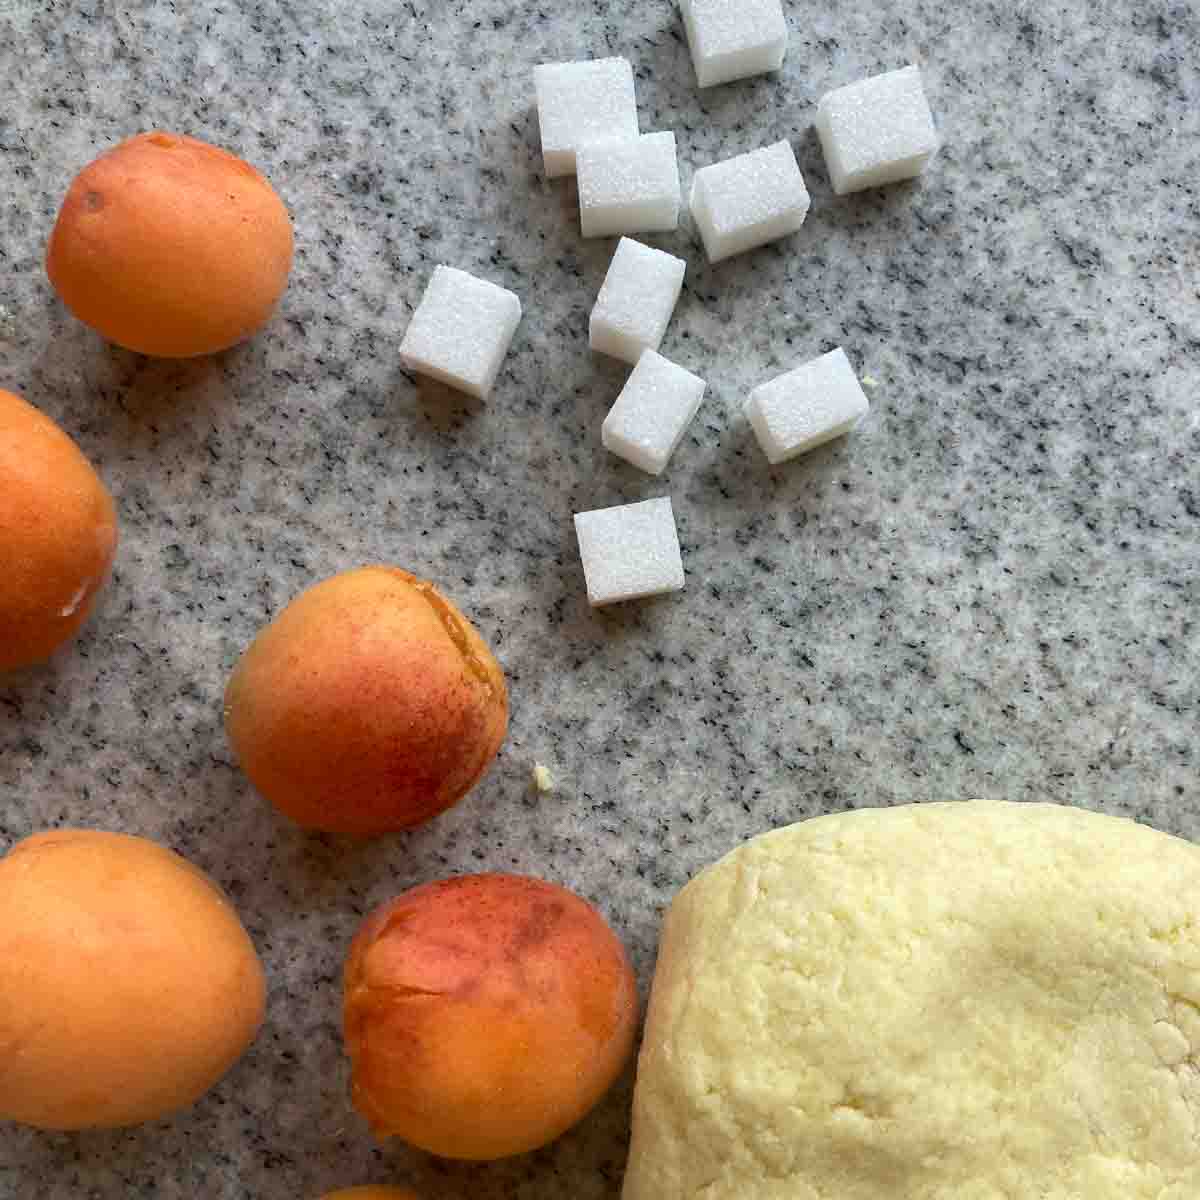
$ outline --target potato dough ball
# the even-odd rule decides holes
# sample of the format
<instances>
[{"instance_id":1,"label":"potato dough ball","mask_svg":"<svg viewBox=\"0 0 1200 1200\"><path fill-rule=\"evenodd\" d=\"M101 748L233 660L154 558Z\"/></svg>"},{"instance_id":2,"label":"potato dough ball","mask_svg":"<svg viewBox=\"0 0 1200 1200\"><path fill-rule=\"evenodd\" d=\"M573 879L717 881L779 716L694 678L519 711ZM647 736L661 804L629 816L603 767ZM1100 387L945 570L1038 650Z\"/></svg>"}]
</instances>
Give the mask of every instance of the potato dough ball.
<instances>
[{"instance_id":1,"label":"potato dough ball","mask_svg":"<svg viewBox=\"0 0 1200 1200\"><path fill-rule=\"evenodd\" d=\"M110 569L119 536L113 500L93 468L68 435L48 417L16 395L0 389L0 577L0 672L45 660L83 626Z\"/></svg>"},{"instance_id":2,"label":"potato dough ball","mask_svg":"<svg viewBox=\"0 0 1200 1200\"><path fill-rule=\"evenodd\" d=\"M120 1127L157 1119L193 1103L219 1080L250 1044L262 1020L265 988L262 969L252 944L225 896L205 874L174 853L146 839L104 832L65 829L36 835L17 844L0 861L0 1117L52 1130Z\"/></svg>"},{"instance_id":3,"label":"potato dough ball","mask_svg":"<svg viewBox=\"0 0 1200 1200\"><path fill-rule=\"evenodd\" d=\"M237 665L226 692L226 728L242 766L261 794L301 825L318 830L365 835L412 827L451 807L472 788L495 756L507 729L507 693L501 669L473 625L433 585L396 568L375 566L342 573L303 592L254 640Z\"/></svg>"},{"instance_id":4,"label":"potato dough ball","mask_svg":"<svg viewBox=\"0 0 1200 1200\"><path fill-rule=\"evenodd\" d=\"M378 909L365 921L351 947L345 968L344 1033L353 1071L352 1098L379 1137L396 1136L445 1158L485 1160L528 1152L556 1138L590 1111L615 1080L631 1053L637 1014L636 984L623 946L596 910L565 888L533 878L487 874L449 879L415 888Z\"/></svg>"},{"instance_id":5,"label":"potato dough ball","mask_svg":"<svg viewBox=\"0 0 1200 1200\"><path fill-rule=\"evenodd\" d=\"M240 158L195 138L155 131L127 139L86 166L69 187L50 239L45 267L52 284L70 311L110 341L147 355L185 357L217 352L248 338L268 321L285 288L293 256L293 233L286 208L265 178Z\"/></svg>"}]
</instances>

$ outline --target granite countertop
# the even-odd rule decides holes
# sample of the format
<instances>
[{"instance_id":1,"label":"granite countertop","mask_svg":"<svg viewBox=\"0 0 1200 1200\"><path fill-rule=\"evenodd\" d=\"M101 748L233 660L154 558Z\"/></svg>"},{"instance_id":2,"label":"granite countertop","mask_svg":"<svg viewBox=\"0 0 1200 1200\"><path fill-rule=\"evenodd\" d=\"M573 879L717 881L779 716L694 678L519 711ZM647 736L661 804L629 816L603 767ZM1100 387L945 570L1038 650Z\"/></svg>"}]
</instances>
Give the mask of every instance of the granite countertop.
<instances>
[{"instance_id":1,"label":"granite countertop","mask_svg":"<svg viewBox=\"0 0 1200 1200\"><path fill-rule=\"evenodd\" d=\"M355 1182L410 1181L429 1200L617 1197L627 1137L632 1072L584 1124L539 1154L488 1166L453 1165L373 1140L350 1106L339 1033L340 961L360 916L402 888L451 872L501 868L560 880L598 904L629 945L646 991L663 907L693 872L750 835L805 816L852 807L971 796L1078 803L1200 838L1199 303L1200 17L1189 3L788 2L792 41L783 73L699 93L677 13L669 2L382 1L0 2L0 64L9 95L0 115L0 383L44 408L76 436L118 496L124 539L112 585L82 640L47 666L0 682L0 846L57 822L121 829L164 840L213 874L233 895L270 972L269 1020L253 1050L196 1109L154 1127L68 1137L0 1127L0 1197L304 1200ZM465 803L415 833L363 843L302 834L255 796L234 764L219 715L225 677L254 632L304 586L339 569L379 559L398 563L441 584L492 641L511 681L512 729L498 762ZM659 481L605 453L598 430L626 369L589 353L586 320L615 243L578 237L575 182L544 180L530 74L536 62L626 54L635 67L643 130L675 129L685 190L696 167L788 137L814 198L805 229L785 243L709 268L687 218L677 234L646 239L689 259L686 288L662 351L710 381L702 413ZM198 362L151 361L107 346L62 310L40 269L44 244L68 179L102 148L151 126L192 133L240 153L267 173L295 215L297 263L278 319L248 346ZM920 64L945 147L919 183L837 199L812 129L815 101L828 88L913 61ZM526 312L493 398L481 405L404 374L396 348L433 266L444 261L519 293ZM688 582L683 594L598 612L588 609L571 520L573 511L669 493L676 505ZM779 468L769 468L740 411L752 385L840 343L873 386L871 416L856 434ZM530 787L534 760L551 766L558 788L543 796Z\"/></svg>"}]
</instances>

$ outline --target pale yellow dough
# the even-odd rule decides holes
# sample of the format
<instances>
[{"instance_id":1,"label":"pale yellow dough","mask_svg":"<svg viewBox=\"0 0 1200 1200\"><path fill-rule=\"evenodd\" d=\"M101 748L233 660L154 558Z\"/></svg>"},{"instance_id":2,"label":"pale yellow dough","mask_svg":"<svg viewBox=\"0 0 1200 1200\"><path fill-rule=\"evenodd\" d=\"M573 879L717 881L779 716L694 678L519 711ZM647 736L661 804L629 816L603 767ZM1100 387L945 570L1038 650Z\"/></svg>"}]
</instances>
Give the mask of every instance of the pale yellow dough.
<instances>
[{"instance_id":1,"label":"pale yellow dough","mask_svg":"<svg viewBox=\"0 0 1200 1200\"><path fill-rule=\"evenodd\" d=\"M666 918L636 1087L633 1138L623 1200L1198 1200L1200 1191L1200 848L1133 823L1072 808L973 801L853 812L811 820L752 840L701 874L678 896Z\"/></svg>"}]
</instances>

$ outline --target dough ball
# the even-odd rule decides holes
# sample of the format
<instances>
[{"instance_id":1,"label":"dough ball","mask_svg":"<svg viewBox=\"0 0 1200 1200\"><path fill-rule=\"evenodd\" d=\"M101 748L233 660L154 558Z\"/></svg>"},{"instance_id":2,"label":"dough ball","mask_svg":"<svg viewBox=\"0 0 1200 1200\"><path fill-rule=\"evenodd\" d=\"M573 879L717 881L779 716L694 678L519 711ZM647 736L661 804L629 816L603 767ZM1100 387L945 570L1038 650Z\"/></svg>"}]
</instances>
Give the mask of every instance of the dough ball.
<instances>
[{"instance_id":1,"label":"dough ball","mask_svg":"<svg viewBox=\"0 0 1200 1200\"><path fill-rule=\"evenodd\" d=\"M398 1136L427 1151L451 1158L482 1160L524 1153L552 1141L591 1110L612 1084L631 1054L637 1015L636 983L623 946L597 910L565 888L542 880L502 873L451 878L410 890L370 915L353 942L346 964L344 1023L347 1050L353 1063L353 1100L379 1137Z\"/></svg>"},{"instance_id":2,"label":"dough ball","mask_svg":"<svg viewBox=\"0 0 1200 1200\"><path fill-rule=\"evenodd\" d=\"M457 607L431 584L396 568L377 566L344 572L303 592L256 638L237 665L226 691L226 727L241 764L259 792L293 820L310 829L364 835L414 827L452 806L472 788L493 760L507 730L507 692L501 668L478 632Z\"/></svg>"},{"instance_id":3,"label":"dough ball","mask_svg":"<svg viewBox=\"0 0 1200 1200\"><path fill-rule=\"evenodd\" d=\"M1034 1200L1189 1200L1200 1195L1200 848L1132 822L1061 806L973 802L850 812L816 819L751 840L697 877L675 900L665 922L636 1086L633 1137L623 1200Z\"/></svg>"},{"instance_id":4,"label":"dough ball","mask_svg":"<svg viewBox=\"0 0 1200 1200\"><path fill-rule=\"evenodd\" d=\"M91 612L94 599L108 577L118 538L117 516L113 501L101 479L70 437L56 423L16 395L0 389L0 672L41 662L77 633Z\"/></svg>"},{"instance_id":5,"label":"dough ball","mask_svg":"<svg viewBox=\"0 0 1200 1200\"><path fill-rule=\"evenodd\" d=\"M257 170L232 154L192 137L153 131L130 138L87 165L73 181L64 200L48 246L46 269L51 282L68 309L109 341L150 356L185 357L217 352L250 337L269 319L285 289L293 254L293 234L287 210L268 182Z\"/></svg>"},{"instance_id":6,"label":"dough ball","mask_svg":"<svg viewBox=\"0 0 1200 1200\"><path fill-rule=\"evenodd\" d=\"M227 898L205 874L174 853L146 839L104 832L64 829L32 836L12 848L0 863L0 1117L52 1130L120 1127L157 1119L193 1103L220 1079L250 1044L263 1018L264 976L254 949Z\"/></svg>"}]
</instances>

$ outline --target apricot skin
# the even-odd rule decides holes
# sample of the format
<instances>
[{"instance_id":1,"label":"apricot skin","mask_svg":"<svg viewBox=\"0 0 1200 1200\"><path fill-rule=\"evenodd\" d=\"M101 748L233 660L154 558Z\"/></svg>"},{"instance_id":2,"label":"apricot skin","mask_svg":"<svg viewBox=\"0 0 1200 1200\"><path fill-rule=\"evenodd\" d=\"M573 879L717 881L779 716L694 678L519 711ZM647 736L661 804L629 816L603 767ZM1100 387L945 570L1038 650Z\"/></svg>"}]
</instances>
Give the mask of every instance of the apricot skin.
<instances>
[{"instance_id":1,"label":"apricot skin","mask_svg":"<svg viewBox=\"0 0 1200 1200\"><path fill-rule=\"evenodd\" d=\"M337 1191L326 1195L322 1200L419 1200L415 1193L405 1188L373 1185L367 1185Z\"/></svg>"},{"instance_id":2,"label":"apricot skin","mask_svg":"<svg viewBox=\"0 0 1200 1200\"><path fill-rule=\"evenodd\" d=\"M416 826L452 806L475 785L495 756L507 729L508 701L502 671L484 641L463 614L432 585L396 568L375 566L346 572L321 582L298 596L256 637L235 668L226 691L226 729L242 766L260 793L301 826L327 832L370 835Z\"/></svg>"},{"instance_id":3,"label":"apricot skin","mask_svg":"<svg viewBox=\"0 0 1200 1200\"><path fill-rule=\"evenodd\" d=\"M14 394L0 389L0 565L0 673L43 661L79 631L91 612L95 598L108 577L118 541L117 515L111 496L89 462L68 435L49 418Z\"/></svg>"},{"instance_id":4,"label":"apricot skin","mask_svg":"<svg viewBox=\"0 0 1200 1200\"><path fill-rule=\"evenodd\" d=\"M286 287L293 256L293 232L286 208L262 174L236 156L195 138L157 131L132 137L98 157L78 174L66 194L47 247L46 270L51 283L69 310L111 342L145 354L166 357L187 357L220 351L249 337L268 321Z\"/></svg>"},{"instance_id":5,"label":"apricot skin","mask_svg":"<svg viewBox=\"0 0 1200 1200\"><path fill-rule=\"evenodd\" d=\"M376 910L362 925L350 948L344 974L344 1036L352 1067L352 1100L379 1137L397 1136L431 1153L456 1159L487 1160L528 1152L551 1141L588 1114L616 1079L631 1053L637 1016L636 982L623 947L597 910L559 885L521 876L488 874L447 879L415 888Z\"/></svg>"},{"instance_id":6,"label":"apricot skin","mask_svg":"<svg viewBox=\"0 0 1200 1200\"><path fill-rule=\"evenodd\" d=\"M254 1039L264 1015L265 977L255 949L228 899L202 871L169 849L142 838L93 830L59 829L26 838L0 859L0 1119L55 1131L122 1127L155 1120L191 1105L224 1075Z\"/></svg>"}]
</instances>

